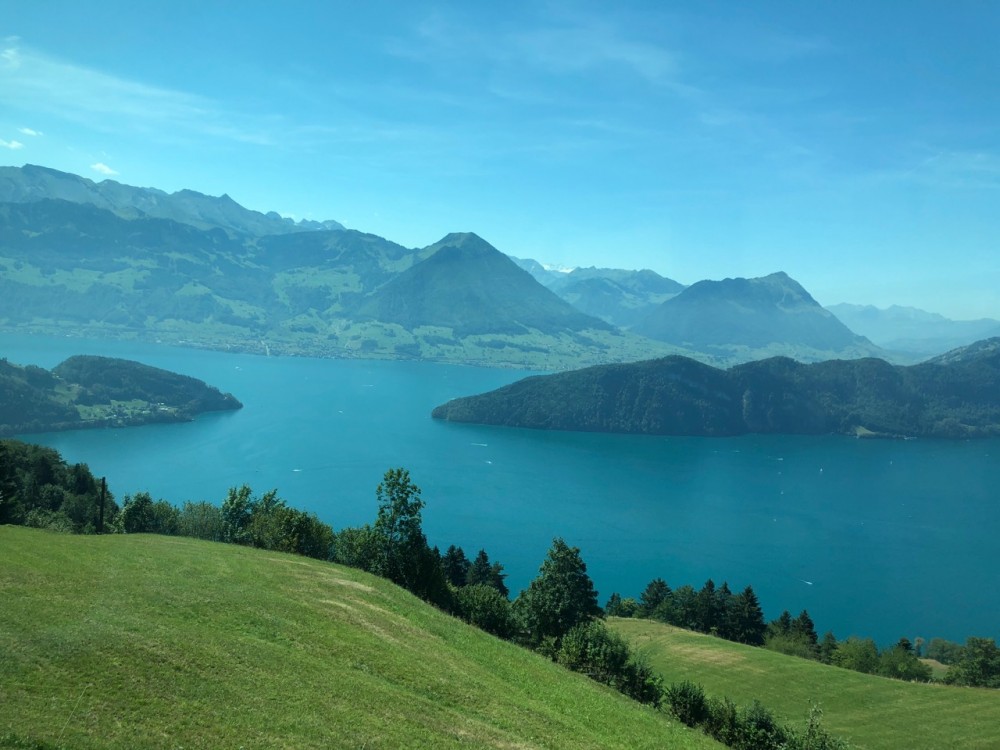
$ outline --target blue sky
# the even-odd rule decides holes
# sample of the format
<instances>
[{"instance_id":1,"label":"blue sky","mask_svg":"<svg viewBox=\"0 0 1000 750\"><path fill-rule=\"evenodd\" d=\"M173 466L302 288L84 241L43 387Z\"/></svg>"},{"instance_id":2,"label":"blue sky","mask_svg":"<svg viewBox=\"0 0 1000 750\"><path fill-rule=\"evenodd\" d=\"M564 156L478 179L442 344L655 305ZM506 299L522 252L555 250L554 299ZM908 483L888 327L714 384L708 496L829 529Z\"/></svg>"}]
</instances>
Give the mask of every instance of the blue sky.
<instances>
[{"instance_id":1,"label":"blue sky","mask_svg":"<svg viewBox=\"0 0 1000 750\"><path fill-rule=\"evenodd\" d=\"M190 188L299 218L331 218L410 246L425 246L451 231L475 231L504 252L562 266L647 267L682 282L787 271L824 303L908 304L959 318L1000 317L1000 17L1000 3L988 2L511 2L292 2L280 4L221 2L80 2L8 0L0 25L0 164L39 164L91 177L171 190Z\"/></svg>"}]
</instances>

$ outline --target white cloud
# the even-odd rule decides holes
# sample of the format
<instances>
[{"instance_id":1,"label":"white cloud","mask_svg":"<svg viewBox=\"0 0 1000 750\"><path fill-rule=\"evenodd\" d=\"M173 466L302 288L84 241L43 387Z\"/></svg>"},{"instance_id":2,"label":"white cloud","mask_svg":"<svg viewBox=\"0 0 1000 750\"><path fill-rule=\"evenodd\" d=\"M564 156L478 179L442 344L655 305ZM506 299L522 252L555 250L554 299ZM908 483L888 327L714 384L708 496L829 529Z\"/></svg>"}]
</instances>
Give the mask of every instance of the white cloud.
<instances>
[{"instance_id":1,"label":"white cloud","mask_svg":"<svg viewBox=\"0 0 1000 750\"><path fill-rule=\"evenodd\" d=\"M22 134L33 137L38 137L43 135L42 131L37 131L33 129L25 127L22 127L17 130Z\"/></svg>"},{"instance_id":2,"label":"white cloud","mask_svg":"<svg viewBox=\"0 0 1000 750\"><path fill-rule=\"evenodd\" d=\"M0 138L0 147L6 148L11 150L15 150L22 149L25 145L15 140L7 141Z\"/></svg>"},{"instance_id":3,"label":"white cloud","mask_svg":"<svg viewBox=\"0 0 1000 750\"><path fill-rule=\"evenodd\" d=\"M109 132L125 129L159 133L164 139L194 135L269 145L274 142L266 128L239 113L228 111L210 99L183 91L156 87L57 59L23 46L8 46L0 52L0 100L27 111L44 112Z\"/></svg>"},{"instance_id":4,"label":"white cloud","mask_svg":"<svg viewBox=\"0 0 1000 750\"><path fill-rule=\"evenodd\" d=\"M112 176L120 174L115 170L105 164L101 162L98 162L89 166L91 169L99 173L108 176Z\"/></svg>"}]
</instances>

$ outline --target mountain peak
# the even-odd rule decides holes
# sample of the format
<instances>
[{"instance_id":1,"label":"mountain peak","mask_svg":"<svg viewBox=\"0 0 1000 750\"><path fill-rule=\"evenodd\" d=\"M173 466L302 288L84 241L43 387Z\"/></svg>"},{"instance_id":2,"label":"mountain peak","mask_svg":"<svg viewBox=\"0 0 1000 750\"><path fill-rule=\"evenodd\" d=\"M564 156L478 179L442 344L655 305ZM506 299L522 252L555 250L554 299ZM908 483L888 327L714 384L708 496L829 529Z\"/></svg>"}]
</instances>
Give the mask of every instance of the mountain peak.
<instances>
[{"instance_id":1,"label":"mountain peak","mask_svg":"<svg viewBox=\"0 0 1000 750\"><path fill-rule=\"evenodd\" d=\"M719 281L703 280L687 288L655 309L635 330L649 337L700 351L711 352L737 343L754 348L784 348L786 352L801 349L838 355L857 356L861 349L868 348L867 354L877 353L871 343L852 332L828 311L822 308L800 284L781 270L767 276L756 278L729 278Z\"/></svg>"}]
</instances>

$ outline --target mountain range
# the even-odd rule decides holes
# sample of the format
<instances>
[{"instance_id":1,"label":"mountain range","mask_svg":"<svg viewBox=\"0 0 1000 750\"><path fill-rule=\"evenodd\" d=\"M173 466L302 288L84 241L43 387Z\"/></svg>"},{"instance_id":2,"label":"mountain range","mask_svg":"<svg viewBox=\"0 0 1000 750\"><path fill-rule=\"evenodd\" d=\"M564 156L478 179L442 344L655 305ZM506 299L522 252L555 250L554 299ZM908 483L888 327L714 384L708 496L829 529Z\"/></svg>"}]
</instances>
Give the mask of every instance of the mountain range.
<instances>
[{"instance_id":1,"label":"mountain range","mask_svg":"<svg viewBox=\"0 0 1000 750\"><path fill-rule=\"evenodd\" d=\"M833 357L884 356L884 352L843 326L788 275L700 282L688 287L649 271L591 268L555 273L530 260L512 260L474 233L453 233L425 248L408 248L381 237L345 228L337 222L300 222L245 209L226 196L213 197L187 190L172 193L89 179L30 164L22 168L0 168L0 328L101 337L132 337L228 350L323 356L413 358L552 370L683 353L720 366L779 354L810 362Z\"/></svg>"},{"instance_id":2,"label":"mountain range","mask_svg":"<svg viewBox=\"0 0 1000 750\"><path fill-rule=\"evenodd\" d=\"M922 359L949 351L986 338L1000 336L1000 320L986 318L977 320L951 320L940 315L911 307L893 306L884 309L869 305L857 305L842 303L828 306L827 309L854 331L866 337L884 349L910 356L915 359Z\"/></svg>"},{"instance_id":3,"label":"mountain range","mask_svg":"<svg viewBox=\"0 0 1000 750\"><path fill-rule=\"evenodd\" d=\"M153 188L139 188L108 180L98 183L83 177L36 165L26 165L22 168L0 167L0 203L28 203L44 199L60 199L75 203L89 204L129 219L141 216L173 220L203 229L222 228L229 232L259 235L280 234L300 231L344 229L342 225L334 221L294 221L272 212L265 214L244 208L226 195L212 197L188 189L170 193Z\"/></svg>"},{"instance_id":4,"label":"mountain range","mask_svg":"<svg viewBox=\"0 0 1000 750\"><path fill-rule=\"evenodd\" d=\"M852 434L861 437L935 437L962 438L1000 435L1000 338L994 338L919 365L897 366L875 358L824 361L807 365L782 356L719 369L680 355L643 362L598 366L574 371L527 378L489 393L453 400L434 409L431 416L441 420L541 429L671 435L725 436L752 433L817 434Z\"/></svg>"}]
</instances>

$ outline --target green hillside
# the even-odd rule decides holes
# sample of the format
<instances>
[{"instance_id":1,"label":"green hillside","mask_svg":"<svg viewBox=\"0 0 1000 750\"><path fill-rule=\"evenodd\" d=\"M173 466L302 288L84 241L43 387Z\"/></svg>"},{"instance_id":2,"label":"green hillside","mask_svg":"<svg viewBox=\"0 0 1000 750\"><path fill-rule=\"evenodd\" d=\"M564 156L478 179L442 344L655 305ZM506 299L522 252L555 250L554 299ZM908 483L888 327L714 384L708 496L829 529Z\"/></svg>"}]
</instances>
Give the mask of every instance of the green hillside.
<instances>
[{"instance_id":1,"label":"green hillside","mask_svg":"<svg viewBox=\"0 0 1000 750\"><path fill-rule=\"evenodd\" d=\"M190 421L202 412L240 409L243 405L230 394L225 394L197 379L129 360L83 355L69 357L50 372L34 365L20 366L0 358L0 437L22 433L112 426L116 427L166 422Z\"/></svg>"},{"instance_id":2,"label":"green hillside","mask_svg":"<svg viewBox=\"0 0 1000 750\"><path fill-rule=\"evenodd\" d=\"M718 747L707 738L541 657L487 635L433 609L390 583L351 569L294 556L186 539L151 536L68 536L15 527L0 527L0 747L83 748L447 747L686 748Z\"/></svg>"},{"instance_id":3,"label":"green hillside","mask_svg":"<svg viewBox=\"0 0 1000 750\"><path fill-rule=\"evenodd\" d=\"M433 409L432 417L449 421L544 429L673 435L810 434L847 434L860 436L962 438L1000 435L1000 339L992 339L920 365L896 366L879 359L839 360L805 364L780 356L722 370L679 355L657 360L600 366L542 376L529 377L484 394L455 399Z\"/></svg>"},{"instance_id":4,"label":"green hillside","mask_svg":"<svg viewBox=\"0 0 1000 750\"><path fill-rule=\"evenodd\" d=\"M613 618L611 627L628 638L668 683L689 680L702 684L709 695L730 697L739 704L758 699L783 721L799 727L812 704L819 704L824 712L823 724L828 731L850 741L855 748L898 748L908 750L951 748L997 748L1000 736L1000 691L905 682L855 672L759 648L742 645L649 620Z\"/></svg>"}]
</instances>

